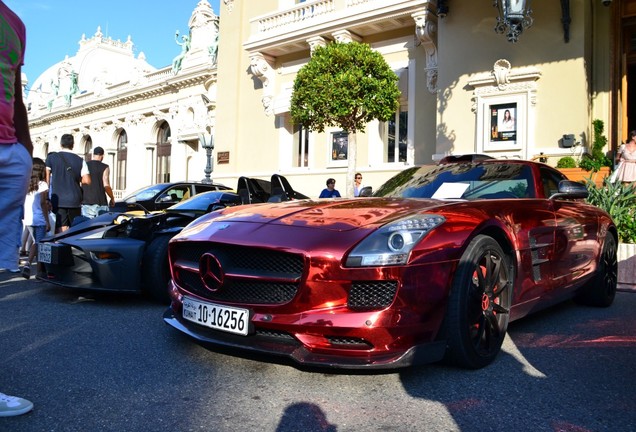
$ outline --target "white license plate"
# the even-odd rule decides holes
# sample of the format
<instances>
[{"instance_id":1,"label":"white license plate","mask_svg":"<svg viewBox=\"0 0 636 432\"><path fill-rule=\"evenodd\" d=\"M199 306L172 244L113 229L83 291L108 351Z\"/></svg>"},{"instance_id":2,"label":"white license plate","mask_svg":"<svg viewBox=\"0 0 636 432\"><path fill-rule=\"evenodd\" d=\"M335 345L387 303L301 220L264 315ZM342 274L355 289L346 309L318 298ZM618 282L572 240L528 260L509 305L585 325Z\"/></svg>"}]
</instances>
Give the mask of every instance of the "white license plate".
<instances>
[{"instance_id":1,"label":"white license plate","mask_svg":"<svg viewBox=\"0 0 636 432\"><path fill-rule=\"evenodd\" d=\"M38 262L40 262L50 264L51 262L51 244L49 243L39 243L38 246Z\"/></svg>"},{"instance_id":2,"label":"white license plate","mask_svg":"<svg viewBox=\"0 0 636 432\"><path fill-rule=\"evenodd\" d=\"M240 308L224 306L205 302L198 301L188 297L184 297L183 302L182 315L184 319L218 330L243 335L248 335L249 319L249 310Z\"/></svg>"}]
</instances>

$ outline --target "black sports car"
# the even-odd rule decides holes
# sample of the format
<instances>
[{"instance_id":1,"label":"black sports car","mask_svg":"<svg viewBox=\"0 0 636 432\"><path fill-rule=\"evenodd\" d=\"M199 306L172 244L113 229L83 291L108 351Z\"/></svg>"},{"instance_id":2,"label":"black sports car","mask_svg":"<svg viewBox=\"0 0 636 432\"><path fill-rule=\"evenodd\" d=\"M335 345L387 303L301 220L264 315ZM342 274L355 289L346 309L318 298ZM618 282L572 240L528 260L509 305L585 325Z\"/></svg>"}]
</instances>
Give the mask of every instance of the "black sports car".
<instances>
[{"instance_id":1,"label":"black sports car","mask_svg":"<svg viewBox=\"0 0 636 432\"><path fill-rule=\"evenodd\" d=\"M216 191L200 193L161 212L151 212L106 213L72 227L63 233L45 239L39 245L37 278L59 285L80 290L127 292L141 292L158 301L168 301L167 285L169 274L167 258L167 247L169 240L191 222L206 213L230 206L271 201L275 202L307 197L294 191L284 177L273 174L271 181L242 177L238 181L237 191Z\"/></svg>"},{"instance_id":2,"label":"black sports car","mask_svg":"<svg viewBox=\"0 0 636 432\"><path fill-rule=\"evenodd\" d=\"M221 184L197 182L173 182L156 184L141 188L129 194L121 200L116 202L114 207L110 211L119 212L123 212L135 210L140 210L153 211L162 210L202 192L215 191L231 190L231 188Z\"/></svg>"}]
</instances>

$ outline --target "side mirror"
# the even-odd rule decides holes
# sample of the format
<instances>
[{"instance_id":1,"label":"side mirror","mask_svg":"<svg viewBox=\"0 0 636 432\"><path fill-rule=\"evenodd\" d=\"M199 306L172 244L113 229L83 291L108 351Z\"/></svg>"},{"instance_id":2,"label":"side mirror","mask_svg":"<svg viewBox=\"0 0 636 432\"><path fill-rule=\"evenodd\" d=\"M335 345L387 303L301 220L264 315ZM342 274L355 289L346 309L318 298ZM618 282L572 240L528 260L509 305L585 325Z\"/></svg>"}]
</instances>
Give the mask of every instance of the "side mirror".
<instances>
[{"instance_id":1,"label":"side mirror","mask_svg":"<svg viewBox=\"0 0 636 432\"><path fill-rule=\"evenodd\" d=\"M550 196L549 199L561 198L562 199L584 199L588 197L589 193L587 187L583 184L578 182L567 180L560 180L558 187L558 192Z\"/></svg>"},{"instance_id":2,"label":"side mirror","mask_svg":"<svg viewBox=\"0 0 636 432\"><path fill-rule=\"evenodd\" d=\"M371 186L366 186L362 188L359 193L359 197L371 197L373 193L372 188Z\"/></svg>"}]
</instances>

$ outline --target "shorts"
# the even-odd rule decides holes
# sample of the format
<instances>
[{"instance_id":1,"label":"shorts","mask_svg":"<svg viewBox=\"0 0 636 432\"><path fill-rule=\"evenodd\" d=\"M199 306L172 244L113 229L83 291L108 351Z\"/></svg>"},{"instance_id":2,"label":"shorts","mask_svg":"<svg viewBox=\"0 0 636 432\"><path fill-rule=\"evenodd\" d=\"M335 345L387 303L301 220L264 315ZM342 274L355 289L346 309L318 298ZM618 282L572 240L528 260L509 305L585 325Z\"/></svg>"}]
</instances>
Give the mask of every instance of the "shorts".
<instances>
[{"instance_id":1,"label":"shorts","mask_svg":"<svg viewBox=\"0 0 636 432\"><path fill-rule=\"evenodd\" d=\"M76 217L81 215L81 208L67 208L59 207L57 213L56 224L61 227L68 227L72 226L73 219Z\"/></svg>"},{"instance_id":2,"label":"shorts","mask_svg":"<svg viewBox=\"0 0 636 432\"><path fill-rule=\"evenodd\" d=\"M27 226L27 228L34 240L34 243L38 243L45 237L47 233L46 230L46 226Z\"/></svg>"},{"instance_id":3,"label":"shorts","mask_svg":"<svg viewBox=\"0 0 636 432\"><path fill-rule=\"evenodd\" d=\"M93 218L105 212L109 211L108 205L104 206L97 204L91 205L83 204L81 208L81 215L87 218Z\"/></svg>"}]
</instances>

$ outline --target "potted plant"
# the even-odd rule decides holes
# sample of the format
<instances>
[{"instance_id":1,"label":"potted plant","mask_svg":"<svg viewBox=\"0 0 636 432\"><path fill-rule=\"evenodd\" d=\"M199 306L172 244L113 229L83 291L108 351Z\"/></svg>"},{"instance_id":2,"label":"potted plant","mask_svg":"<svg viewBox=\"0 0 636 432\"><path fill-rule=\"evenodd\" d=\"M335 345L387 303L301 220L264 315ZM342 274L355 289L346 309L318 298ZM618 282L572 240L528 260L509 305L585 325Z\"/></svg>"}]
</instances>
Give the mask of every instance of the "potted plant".
<instances>
[{"instance_id":1,"label":"potted plant","mask_svg":"<svg viewBox=\"0 0 636 432\"><path fill-rule=\"evenodd\" d=\"M557 163L556 168L561 169L577 168L577 164L574 158L570 156L566 156L561 158L560 158Z\"/></svg>"},{"instance_id":2,"label":"potted plant","mask_svg":"<svg viewBox=\"0 0 636 432\"><path fill-rule=\"evenodd\" d=\"M617 253L618 263L618 284L636 285L636 187L618 182L613 183L606 177L601 187L598 186L588 178L586 185L589 192L587 202L601 208L610 214L617 228L619 245Z\"/></svg>"}]
</instances>

